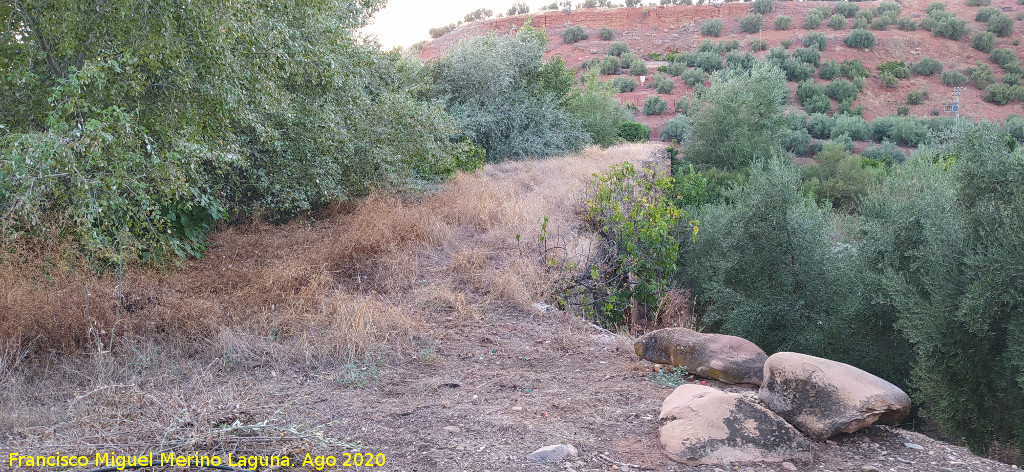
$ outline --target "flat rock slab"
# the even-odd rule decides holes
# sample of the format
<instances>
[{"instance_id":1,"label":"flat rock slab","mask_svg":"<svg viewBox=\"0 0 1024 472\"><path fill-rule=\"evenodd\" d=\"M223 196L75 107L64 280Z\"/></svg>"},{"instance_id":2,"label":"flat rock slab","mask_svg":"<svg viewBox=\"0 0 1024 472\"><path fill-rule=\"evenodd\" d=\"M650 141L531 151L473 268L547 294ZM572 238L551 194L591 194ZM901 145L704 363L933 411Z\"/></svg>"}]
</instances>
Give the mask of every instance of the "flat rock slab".
<instances>
[{"instance_id":1,"label":"flat rock slab","mask_svg":"<svg viewBox=\"0 0 1024 472\"><path fill-rule=\"evenodd\" d=\"M734 336L701 333L684 328L666 328L648 333L636 340L634 347L637 355L652 362L677 366L685 366L690 372L700 376L732 384L744 383L761 386L764 363L767 357L763 350L748 340Z\"/></svg>"},{"instance_id":2,"label":"flat rock slab","mask_svg":"<svg viewBox=\"0 0 1024 472\"><path fill-rule=\"evenodd\" d=\"M578 455L578 451L574 446L570 445L559 444L544 447L527 455L527 460L540 463L558 463L570 457L574 457Z\"/></svg>"},{"instance_id":3,"label":"flat rock slab","mask_svg":"<svg viewBox=\"0 0 1024 472\"><path fill-rule=\"evenodd\" d=\"M770 356L764 365L764 381L758 393L761 400L773 411L815 440L823 441L838 434L855 432L876 422L888 423L897 421L908 415L910 408L910 397L896 386L874 375L852 366L835 361L798 353L782 352Z\"/></svg>"},{"instance_id":4,"label":"flat rock slab","mask_svg":"<svg viewBox=\"0 0 1024 472\"><path fill-rule=\"evenodd\" d=\"M705 465L721 465L756 462L810 461L810 442L782 418L754 401L738 394L721 391L713 388L694 384L686 384L679 387L664 401L660 417L660 440L666 455L673 460L692 466Z\"/></svg>"}]
</instances>

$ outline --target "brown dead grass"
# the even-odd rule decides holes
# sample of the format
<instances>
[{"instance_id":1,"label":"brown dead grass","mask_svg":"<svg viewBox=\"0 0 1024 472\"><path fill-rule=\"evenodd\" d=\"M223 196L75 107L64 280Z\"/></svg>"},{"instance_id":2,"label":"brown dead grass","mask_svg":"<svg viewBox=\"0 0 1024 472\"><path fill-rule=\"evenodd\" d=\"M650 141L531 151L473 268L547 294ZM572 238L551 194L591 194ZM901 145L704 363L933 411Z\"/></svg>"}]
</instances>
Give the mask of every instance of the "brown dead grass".
<instances>
[{"instance_id":1,"label":"brown dead grass","mask_svg":"<svg viewBox=\"0 0 1024 472\"><path fill-rule=\"evenodd\" d=\"M6 340L0 367L9 372L13 366L67 364L73 357L113 348L113 356L131 355L129 347L157 340L182 356L259 363L283 357L311 366L343 361L386 347L399 348L415 337L427 318L438 315L472 320L482 312L526 307L545 297L550 284L538 260L536 243L542 217L550 217L550 234L574 235L575 193L591 175L614 163L648 157L651 145L630 145L607 150L591 149L570 158L491 165L474 174L458 175L435 193L411 199L377 193L355 204L334 206L315 221L299 221L286 225L255 224L225 229L213 235L206 257L169 269L128 268L122 281L110 270L100 274L82 271L80 262L52 255L57 251L20 249L0 264L0 339ZM118 304L118 284L123 296Z\"/></svg>"}]
</instances>

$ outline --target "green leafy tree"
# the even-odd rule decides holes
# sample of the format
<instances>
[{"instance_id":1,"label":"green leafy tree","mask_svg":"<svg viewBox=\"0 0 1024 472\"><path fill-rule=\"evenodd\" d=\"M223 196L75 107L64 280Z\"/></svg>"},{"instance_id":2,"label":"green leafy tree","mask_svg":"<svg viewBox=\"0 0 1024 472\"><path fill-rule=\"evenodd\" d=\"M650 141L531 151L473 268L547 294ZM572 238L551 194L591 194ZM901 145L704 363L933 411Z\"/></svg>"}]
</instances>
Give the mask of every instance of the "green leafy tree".
<instances>
[{"instance_id":1,"label":"green leafy tree","mask_svg":"<svg viewBox=\"0 0 1024 472\"><path fill-rule=\"evenodd\" d=\"M744 167L756 157L773 155L779 151L778 140L786 126L783 111L783 103L789 91L782 71L770 64L758 63L749 71L734 69L718 72L711 78L712 86L695 98L690 113L693 128L692 137L685 147L688 158L698 163L729 169Z\"/></svg>"},{"instance_id":2,"label":"green leafy tree","mask_svg":"<svg viewBox=\"0 0 1024 472\"><path fill-rule=\"evenodd\" d=\"M618 136L618 132L622 123L634 120L632 115L615 97L616 89L609 83L599 80L596 74L591 73L585 77L586 82L584 87L575 87L566 105L566 110L580 122L583 130L589 134L593 143L606 147L614 144Z\"/></svg>"}]
</instances>

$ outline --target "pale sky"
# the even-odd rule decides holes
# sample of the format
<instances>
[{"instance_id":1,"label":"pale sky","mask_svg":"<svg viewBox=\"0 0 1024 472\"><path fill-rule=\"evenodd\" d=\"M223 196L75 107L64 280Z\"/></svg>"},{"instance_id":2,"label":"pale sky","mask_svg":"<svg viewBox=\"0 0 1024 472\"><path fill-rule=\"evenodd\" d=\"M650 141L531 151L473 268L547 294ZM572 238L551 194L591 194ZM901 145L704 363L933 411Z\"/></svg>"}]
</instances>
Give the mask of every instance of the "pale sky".
<instances>
[{"instance_id":1,"label":"pale sky","mask_svg":"<svg viewBox=\"0 0 1024 472\"><path fill-rule=\"evenodd\" d=\"M364 34L376 36L385 50L397 46L407 47L418 42L431 39L427 31L431 28L440 27L462 20L466 14L479 8L488 8L494 12L494 16L505 13L511 6L519 1L524 1L530 8L531 13L536 12L540 6L552 4L554 0L541 1L537 0L453 0L441 1L419 0L388 0L386 8L376 14L369 25L362 30Z\"/></svg>"}]
</instances>

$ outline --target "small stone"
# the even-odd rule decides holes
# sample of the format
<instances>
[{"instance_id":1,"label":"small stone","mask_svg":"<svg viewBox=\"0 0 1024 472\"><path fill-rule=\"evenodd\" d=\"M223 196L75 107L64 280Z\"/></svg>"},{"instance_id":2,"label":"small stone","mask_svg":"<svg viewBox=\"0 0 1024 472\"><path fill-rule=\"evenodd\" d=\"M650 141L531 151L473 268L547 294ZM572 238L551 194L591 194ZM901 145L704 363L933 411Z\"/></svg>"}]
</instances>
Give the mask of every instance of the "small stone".
<instances>
[{"instance_id":1,"label":"small stone","mask_svg":"<svg viewBox=\"0 0 1024 472\"><path fill-rule=\"evenodd\" d=\"M527 455L526 459L533 462L544 463L558 463L568 457L574 457L578 455L578 450L573 446L560 444L547 446Z\"/></svg>"},{"instance_id":2,"label":"small stone","mask_svg":"<svg viewBox=\"0 0 1024 472\"><path fill-rule=\"evenodd\" d=\"M451 433L456 434L460 432L461 432L461 428L460 428L456 426L446 426L442 428L444 430Z\"/></svg>"},{"instance_id":3,"label":"small stone","mask_svg":"<svg viewBox=\"0 0 1024 472\"><path fill-rule=\"evenodd\" d=\"M867 465L861 467L861 472L882 472L878 468L873 466Z\"/></svg>"},{"instance_id":4,"label":"small stone","mask_svg":"<svg viewBox=\"0 0 1024 472\"><path fill-rule=\"evenodd\" d=\"M941 467L939 470L941 471L939 472L955 472L953 469L945 467Z\"/></svg>"},{"instance_id":5,"label":"small stone","mask_svg":"<svg viewBox=\"0 0 1024 472\"><path fill-rule=\"evenodd\" d=\"M783 468L790 471L796 471L798 470L796 466L793 463L789 462L782 462L781 464L782 468Z\"/></svg>"},{"instance_id":6,"label":"small stone","mask_svg":"<svg viewBox=\"0 0 1024 472\"><path fill-rule=\"evenodd\" d=\"M912 449L919 450L924 450L924 447L914 443L908 443L910 442L906 443L905 442L905 447Z\"/></svg>"}]
</instances>

